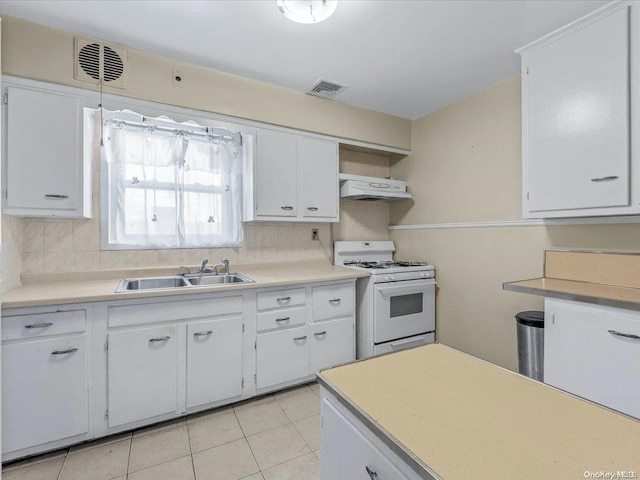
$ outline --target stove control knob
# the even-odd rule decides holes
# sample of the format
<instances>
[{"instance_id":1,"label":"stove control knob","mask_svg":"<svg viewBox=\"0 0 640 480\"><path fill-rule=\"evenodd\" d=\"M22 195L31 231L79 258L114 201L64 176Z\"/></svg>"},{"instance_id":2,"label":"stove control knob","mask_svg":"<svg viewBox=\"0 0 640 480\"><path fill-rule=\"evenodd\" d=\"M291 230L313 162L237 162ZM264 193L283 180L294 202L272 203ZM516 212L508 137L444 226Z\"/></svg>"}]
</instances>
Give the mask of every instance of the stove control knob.
<instances>
[{"instance_id":1,"label":"stove control knob","mask_svg":"<svg viewBox=\"0 0 640 480\"><path fill-rule=\"evenodd\" d=\"M389 281L390 279L389 275L384 275L383 278L384 281Z\"/></svg>"},{"instance_id":2,"label":"stove control knob","mask_svg":"<svg viewBox=\"0 0 640 480\"><path fill-rule=\"evenodd\" d=\"M396 276L394 275L390 275L390 280L392 280L392 281L396 279Z\"/></svg>"}]
</instances>

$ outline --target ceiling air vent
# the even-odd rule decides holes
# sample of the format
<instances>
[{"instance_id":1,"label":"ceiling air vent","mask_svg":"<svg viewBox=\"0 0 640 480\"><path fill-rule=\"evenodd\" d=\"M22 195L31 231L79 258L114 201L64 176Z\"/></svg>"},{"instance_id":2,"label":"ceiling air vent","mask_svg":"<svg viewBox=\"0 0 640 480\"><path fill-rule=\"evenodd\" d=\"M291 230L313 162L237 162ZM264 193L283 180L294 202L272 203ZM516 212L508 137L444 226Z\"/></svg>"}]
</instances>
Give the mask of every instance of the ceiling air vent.
<instances>
[{"instance_id":1,"label":"ceiling air vent","mask_svg":"<svg viewBox=\"0 0 640 480\"><path fill-rule=\"evenodd\" d=\"M320 97L332 99L338 95L349 86L342 84L336 82L319 79L310 89L306 91L307 94Z\"/></svg>"},{"instance_id":2,"label":"ceiling air vent","mask_svg":"<svg viewBox=\"0 0 640 480\"><path fill-rule=\"evenodd\" d=\"M96 83L103 79L105 86L122 88L126 88L126 77L127 51L124 47L81 37L75 37L75 73L74 77L78 80L92 83Z\"/></svg>"}]
</instances>

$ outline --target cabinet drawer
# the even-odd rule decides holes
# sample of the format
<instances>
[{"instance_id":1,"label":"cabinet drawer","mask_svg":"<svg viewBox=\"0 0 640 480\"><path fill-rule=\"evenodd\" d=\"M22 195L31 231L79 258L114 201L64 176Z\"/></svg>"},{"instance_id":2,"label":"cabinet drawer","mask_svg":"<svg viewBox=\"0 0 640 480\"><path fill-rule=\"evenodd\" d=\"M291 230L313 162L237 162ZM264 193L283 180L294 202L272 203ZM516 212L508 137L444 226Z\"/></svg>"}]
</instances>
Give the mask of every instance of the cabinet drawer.
<instances>
[{"instance_id":1,"label":"cabinet drawer","mask_svg":"<svg viewBox=\"0 0 640 480\"><path fill-rule=\"evenodd\" d=\"M354 312L354 288L352 284L342 284L340 285L334 285L314 287L312 296L313 300L313 321L349 315Z\"/></svg>"},{"instance_id":2,"label":"cabinet drawer","mask_svg":"<svg viewBox=\"0 0 640 480\"><path fill-rule=\"evenodd\" d=\"M86 310L71 310L29 315L9 316L2 318L2 340L11 340L33 338L52 335L82 332L86 331Z\"/></svg>"},{"instance_id":3,"label":"cabinet drawer","mask_svg":"<svg viewBox=\"0 0 640 480\"><path fill-rule=\"evenodd\" d=\"M298 288L296 289L283 290L260 293L257 294L257 307L258 311L297 305L305 305L305 288Z\"/></svg>"},{"instance_id":4,"label":"cabinet drawer","mask_svg":"<svg viewBox=\"0 0 640 480\"><path fill-rule=\"evenodd\" d=\"M304 324L306 317L306 307L301 307L265 312L257 314L257 332L273 329L288 327L294 325Z\"/></svg>"},{"instance_id":5,"label":"cabinet drawer","mask_svg":"<svg viewBox=\"0 0 640 480\"><path fill-rule=\"evenodd\" d=\"M109 308L109 317L108 321L109 327L114 327L168 321L174 321L186 319L193 319L207 317L214 317L243 313L243 303L242 296L229 297L213 298L198 300L166 302L160 303L149 303L133 305L115 306Z\"/></svg>"}]
</instances>

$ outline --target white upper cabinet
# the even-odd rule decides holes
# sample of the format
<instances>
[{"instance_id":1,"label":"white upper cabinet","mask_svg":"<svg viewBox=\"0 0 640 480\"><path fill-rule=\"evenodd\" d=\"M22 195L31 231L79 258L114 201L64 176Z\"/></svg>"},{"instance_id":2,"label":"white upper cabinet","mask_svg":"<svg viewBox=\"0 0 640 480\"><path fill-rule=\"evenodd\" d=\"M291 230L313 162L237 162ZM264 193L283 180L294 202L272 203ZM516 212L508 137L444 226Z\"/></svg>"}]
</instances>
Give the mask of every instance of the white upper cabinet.
<instances>
[{"instance_id":1,"label":"white upper cabinet","mask_svg":"<svg viewBox=\"0 0 640 480\"><path fill-rule=\"evenodd\" d=\"M256 151L254 159L249 158L245 169L244 192L244 221L254 221L337 222L339 194L338 189L338 146L337 142L299 135L268 130L258 129L256 136Z\"/></svg>"},{"instance_id":2,"label":"white upper cabinet","mask_svg":"<svg viewBox=\"0 0 640 480\"><path fill-rule=\"evenodd\" d=\"M637 22L637 8L622 4L607 6L565 28L522 49L523 107L523 217L528 218L615 215L640 213L640 163L632 145L633 138L629 126L638 114L632 105L634 82L637 66L630 53L638 39L631 26Z\"/></svg>"},{"instance_id":3,"label":"white upper cabinet","mask_svg":"<svg viewBox=\"0 0 640 480\"><path fill-rule=\"evenodd\" d=\"M297 213L297 147L296 136L294 135L258 129L257 136L256 164L255 172L256 204L255 208L256 216L295 217Z\"/></svg>"},{"instance_id":4,"label":"white upper cabinet","mask_svg":"<svg viewBox=\"0 0 640 480\"><path fill-rule=\"evenodd\" d=\"M323 218L335 219L338 217L339 195L337 176L338 168L338 160L337 143L303 137L298 137L297 145L298 149L301 174L301 200L300 205L302 216L316 219L320 221Z\"/></svg>"},{"instance_id":5,"label":"white upper cabinet","mask_svg":"<svg viewBox=\"0 0 640 480\"><path fill-rule=\"evenodd\" d=\"M82 141L83 129L83 99L48 84L45 89L34 82L27 82L23 85L5 82L3 91L6 104L4 119L3 139L4 147L4 213L21 216L50 216L74 218L91 218L91 154L84 158Z\"/></svg>"}]
</instances>

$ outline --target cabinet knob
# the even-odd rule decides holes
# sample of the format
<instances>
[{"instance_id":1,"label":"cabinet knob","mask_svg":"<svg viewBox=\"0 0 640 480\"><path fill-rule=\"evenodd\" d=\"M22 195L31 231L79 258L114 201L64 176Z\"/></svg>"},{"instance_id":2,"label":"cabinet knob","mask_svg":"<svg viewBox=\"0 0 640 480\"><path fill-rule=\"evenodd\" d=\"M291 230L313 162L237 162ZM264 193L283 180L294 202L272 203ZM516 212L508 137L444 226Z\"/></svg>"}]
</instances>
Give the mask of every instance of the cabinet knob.
<instances>
[{"instance_id":1,"label":"cabinet knob","mask_svg":"<svg viewBox=\"0 0 640 480\"><path fill-rule=\"evenodd\" d=\"M281 206L281 209L284 210L290 211L293 210L294 207L292 206Z\"/></svg>"},{"instance_id":2,"label":"cabinet knob","mask_svg":"<svg viewBox=\"0 0 640 480\"><path fill-rule=\"evenodd\" d=\"M604 177L600 177L592 178L591 181L594 182L600 182L616 180L620 177L616 176L602 176Z\"/></svg>"},{"instance_id":3,"label":"cabinet knob","mask_svg":"<svg viewBox=\"0 0 640 480\"><path fill-rule=\"evenodd\" d=\"M57 350L52 352L52 355L62 355L76 352L77 350L78 352L78 348L68 348L70 349L62 350Z\"/></svg>"},{"instance_id":4,"label":"cabinet knob","mask_svg":"<svg viewBox=\"0 0 640 480\"><path fill-rule=\"evenodd\" d=\"M377 472L373 469L367 466L365 466L366 471L369 476L370 480L377 480L378 478Z\"/></svg>"},{"instance_id":5,"label":"cabinet knob","mask_svg":"<svg viewBox=\"0 0 640 480\"><path fill-rule=\"evenodd\" d=\"M613 335L632 339L639 340L640 340L640 336L638 335L620 332L619 332L615 330L608 330L608 334L609 333Z\"/></svg>"},{"instance_id":6,"label":"cabinet knob","mask_svg":"<svg viewBox=\"0 0 640 480\"><path fill-rule=\"evenodd\" d=\"M69 197L68 195L62 194L45 194L44 197L48 199L68 199Z\"/></svg>"}]
</instances>

